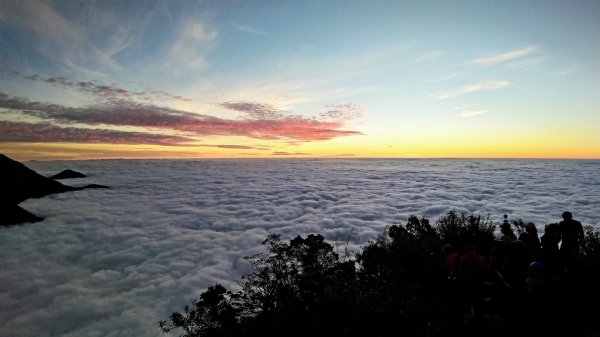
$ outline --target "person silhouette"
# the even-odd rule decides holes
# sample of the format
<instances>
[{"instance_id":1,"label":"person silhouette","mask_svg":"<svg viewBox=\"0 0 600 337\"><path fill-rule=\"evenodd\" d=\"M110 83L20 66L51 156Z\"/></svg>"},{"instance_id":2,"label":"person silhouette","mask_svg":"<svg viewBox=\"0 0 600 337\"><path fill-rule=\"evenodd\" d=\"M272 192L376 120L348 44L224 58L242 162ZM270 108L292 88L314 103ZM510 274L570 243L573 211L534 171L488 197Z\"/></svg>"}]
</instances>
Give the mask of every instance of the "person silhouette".
<instances>
[{"instance_id":1,"label":"person silhouette","mask_svg":"<svg viewBox=\"0 0 600 337\"><path fill-rule=\"evenodd\" d=\"M525 226L525 232L527 235L527 239L526 244L529 250L530 258L532 262L538 258L541 244L537 231L535 224L529 221Z\"/></svg>"},{"instance_id":2,"label":"person silhouette","mask_svg":"<svg viewBox=\"0 0 600 337\"><path fill-rule=\"evenodd\" d=\"M541 242L541 257L542 261L546 264L551 275L555 278L560 277L561 267L561 260L559 248L560 236L558 228L558 223L552 223L545 226L545 230L540 240Z\"/></svg>"},{"instance_id":3,"label":"person silhouette","mask_svg":"<svg viewBox=\"0 0 600 337\"><path fill-rule=\"evenodd\" d=\"M477 247L471 244L467 249L465 254L459 258L456 273L460 288L463 295L463 299L466 300L466 308L473 316L473 318L478 320L482 318L482 312L483 300L482 296L483 288L483 283L487 276L487 262L485 258L478 254Z\"/></svg>"},{"instance_id":4,"label":"person silhouette","mask_svg":"<svg viewBox=\"0 0 600 337\"><path fill-rule=\"evenodd\" d=\"M562 215L563 221L559 222L558 228L561 241L560 250L560 254L563 264L566 279L570 279L574 272L577 266L580 246L584 238L584 233L582 224L578 221L574 220L571 212L566 211Z\"/></svg>"},{"instance_id":5,"label":"person silhouette","mask_svg":"<svg viewBox=\"0 0 600 337\"><path fill-rule=\"evenodd\" d=\"M511 227L510 223L507 219L507 214L503 215L504 220L500 226L501 236L500 240L503 242L513 242L517 240L517 237Z\"/></svg>"}]
</instances>

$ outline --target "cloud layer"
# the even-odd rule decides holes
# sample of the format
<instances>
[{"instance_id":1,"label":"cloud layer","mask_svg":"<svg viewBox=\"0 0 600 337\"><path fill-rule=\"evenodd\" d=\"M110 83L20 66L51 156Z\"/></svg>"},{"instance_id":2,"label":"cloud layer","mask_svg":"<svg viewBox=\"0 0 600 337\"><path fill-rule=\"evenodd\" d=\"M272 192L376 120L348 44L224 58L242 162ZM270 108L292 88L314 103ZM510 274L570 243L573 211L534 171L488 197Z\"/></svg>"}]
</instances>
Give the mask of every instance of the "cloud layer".
<instances>
[{"instance_id":1,"label":"cloud layer","mask_svg":"<svg viewBox=\"0 0 600 337\"><path fill-rule=\"evenodd\" d=\"M155 324L217 281L234 289L241 275L250 270L243 257L256 252L267 233L281 233L286 240L298 234L321 233L343 253L346 237L352 234L350 249L356 252L360 246L374 239L393 223L404 223L411 213L434 220L450 210L489 212L497 223L505 211L509 218L535 222L541 235L545 224L558 221L563 210L569 210L585 225L600 225L599 208L600 183L598 161L502 160L375 160L353 159L307 160L274 159L270 160L204 160L198 161L114 160L62 162L31 162L26 165L48 176L69 167L90 176L72 184L101 183L112 187L105 190L85 190L25 201L23 207L45 218L41 223L0 229L0 336L78 336L162 336Z\"/></svg>"}]
</instances>

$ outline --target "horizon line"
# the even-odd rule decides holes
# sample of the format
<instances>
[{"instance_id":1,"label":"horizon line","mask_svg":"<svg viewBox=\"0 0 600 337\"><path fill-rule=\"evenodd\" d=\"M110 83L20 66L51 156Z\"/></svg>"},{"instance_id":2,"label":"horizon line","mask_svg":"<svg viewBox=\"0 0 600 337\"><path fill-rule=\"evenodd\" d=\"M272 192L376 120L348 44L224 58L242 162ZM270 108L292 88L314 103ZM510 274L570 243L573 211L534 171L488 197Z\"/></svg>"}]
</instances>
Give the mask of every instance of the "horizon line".
<instances>
[{"instance_id":1,"label":"horizon line","mask_svg":"<svg viewBox=\"0 0 600 337\"><path fill-rule=\"evenodd\" d=\"M89 161L112 160L195 160L199 161L210 160L284 160L292 159L301 160L330 160L334 159L347 160L355 159L364 160L556 160L558 161L579 160L600 161L600 158L596 158L576 157L572 158L558 157L418 157L414 156L398 157L377 157L355 156L323 156L313 157L291 156L281 156L277 157L158 157L114 157L98 158L54 159L30 159L22 160L22 162L39 162L62 161Z\"/></svg>"}]
</instances>

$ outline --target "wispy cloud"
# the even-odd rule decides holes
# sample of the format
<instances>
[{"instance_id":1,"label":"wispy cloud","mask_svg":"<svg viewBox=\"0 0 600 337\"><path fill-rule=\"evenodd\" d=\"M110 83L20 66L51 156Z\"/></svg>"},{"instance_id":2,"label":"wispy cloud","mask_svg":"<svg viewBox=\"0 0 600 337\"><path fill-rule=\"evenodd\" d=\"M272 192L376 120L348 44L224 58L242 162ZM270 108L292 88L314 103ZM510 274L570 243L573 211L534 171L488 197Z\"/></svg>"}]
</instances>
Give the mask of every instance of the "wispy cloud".
<instances>
[{"instance_id":1,"label":"wispy cloud","mask_svg":"<svg viewBox=\"0 0 600 337\"><path fill-rule=\"evenodd\" d=\"M131 78L138 78L146 73L154 71L161 74L162 79L206 67L208 47L217 35L216 31L208 28L208 24L198 21L198 11L189 5L188 10L178 13L171 10L177 5L162 1L152 1L144 4L144 10L131 15L130 10L117 10L113 3L91 1L78 3L49 0L24 0L20 1L2 1L0 13L0 21L10 34L14 31L27 37L27 43L20 43L24 48L10 51L18 64L24 67L38 69L41 63L66 72L109 79L111 75L127 75ZM33 53L35 57L17 59L24 52ZM161 29L155 31L157 24Z\"/></svg>"},{"instance_id":2,"label":"wispy cloud","mask_svg":"<svg viewBox=\"0 0 600 337\"><path fill-rule=\"evenodd\" d=\"M48 122L36 123L31 123L4 121L0 121L0 142L58 142L81 143L125 144L142 144L172 146L183 146L190 142L195 140L187 137L137 132L129 132L105 129L93 129L69 127L61 127Z\"/></svg>"},{"instance_id":3,"label":"wispy cloud","mask_svg":"<svg viewBox=\"0 0 600 337\"><path fill-rule=\"evenodd\" d=\"M133 40L127 37L128 30L122 26L123 22L116 20L110 22L110 24L100 23L109 20L92 20L99 15L100 10L93 4L87 4L84 17L63 15L52 2L43 0L24 0L15 2L6 2L2 9L5 15L0 16L0 20L9 27L14 27L28 34L32 39L30 44L33 49L42 56L72 70L80 72L96 72L100 68L120 71L123 67L112 57L117 53L126 48ZM99 31L106 32L108 37L100 39Z\"/></svg>"},{"instance_id":4,"label":"wispy cloud","mask_svg":"<svg viewBox=\"0 0 600 337\"><path fill-rule=\"evenodd\" d=\"M548 59L545 57L529 57L531 58L520 59L522 60L517 60L508 64L507 65L508 68L518 70L528 70L534 68L543 63Z\"/></svg>"},{"instance_id":5,"label":"wispy cloud","mask_svg":"<svg viewBox=\"0 0 600 337\"><path fill-rule=\"evenodd\" d=\"M230 22L230 25L239 31L255 35L266 37L271 37L271 35L260 29L246 25L241 24L233 22Z\"/></svg>"},{"instance_id":6,"label":"wispy cloud","mask_svg":"<svg viewBox=\"0 0 600 337\"><path fill-rule=\"evenodd\" d=\"M578 72L582 70L582 66L580 65L572 65L561 69L557 69L553 74L553 76L564 76L571 75Z\"/></svg>"},{"instance_id":7,"label":"wispy cloud","mask_svg":"<svg viewBox=\"0 0 600 337\"><path fill-rule=\"evenodd\" d=\"M445 52L436 50L437 51L431 51L423 53L418 56L413 60L416 62L429 62L437 60L441 58L444 54L444 53Z\"/></svg>"},{"instance_id":8,"label":"wispy cloud","mask_svg":"<svg viewBox=\"0 0 600 337\"><path fill-rule=\"evenodd\" d=\"M41 42L45 42L40 48L49 48L49 45L61 41L68 43L80 43L84 38L84 34L79 28L60 14L46 1L23 0L18 2L4 2L2 8L2 14L0 14L0 19L4 24L26 28L37 36Z\"/></svg>"},{"instance_id":9,"label":"wispy cloud","mask_svg":"<svg viewBox=\"0 0 600 337\"><path fill-rule=\"evenodd\" d=\"M458 116L464 118L472 117L480 115L486 114L490 111L486 110L464 110L466 111L462 111L455 114Z\"/></svg>"},{"instance_id":10,"label":"wispy cloud","mask_svg":"<svg viewBox=\"0 0 600 337\"><path fill-rule=\"evenodd\" d=\"M491 65L500 63L524 57L531 54L539 52L540 48L536 46L530 46L522 48L495 54L482 57L471 60L467 62L468 64L483 65Z\"/></svg>"},{"instance_id":11,"label":"wispy cloud","mask_svg":"<svg viewBox=\"0 0 600 337\"><path fill-rule=\"evenodd\" d=\"M197 70L202 70L207 67L206 55L210 48L210 43L214 41L218 35L217 31L209 29L206 25L201 22L190 21L182 29L177 40L170 46L169 55L167 62L167 66L180 71Z\"/></svg>"},{"instance_id":12,"label":"wispy cloud","mask_svg":"<svg viewBox=\"0 0 600 337\"><path fill-rule=\"evenodd\" d=\"M433 94L432 97L436 99L445 99L452 98L460 96L477 92L486 91L492 91L504 88L510 85L510 82L506 81L483 81L476 83L465 85L459 87L454 90Z\"/></svg>"},{"instance_id":13,"label":"wispy cloud","mask_svg":"<svg viewBox=\"0 0 600 337\"><path fill-rule=\"evenodd\" d=\"M476 108L476 104L475 103L471 103L452 108L451 110L455 115L459 117L464 118L472 117L489 113L489 111L488 110Z\"/></svg>"},{"instance_id":14,"label":"wispy cloud","mask_svg":"<svg viewBox=\"0 0 600 337\"><path fill-rule=\"evenodd\" d=\"M235 22L228 22L231 26L240 32L253 35L275 41L286 43L290 43L305 49L310 49L314 48L313 46L303 43L299 41L295 41L288 38L278 38L277 36L266 31L255 27Z\"/></svg>"},{"instance_id":15,"label":"wispy cloud","mask_svg":"<svg viewBox=\"0 0 600 337\"><path fill-rule=\"evenodd\" d=\"M424 78L424 82L429 83L437 83L447 81L455 78L459 76L459 73L455 72L448 72L450 73L446 73L432 76L425 79Z\"/></svg>"}]
</instances>

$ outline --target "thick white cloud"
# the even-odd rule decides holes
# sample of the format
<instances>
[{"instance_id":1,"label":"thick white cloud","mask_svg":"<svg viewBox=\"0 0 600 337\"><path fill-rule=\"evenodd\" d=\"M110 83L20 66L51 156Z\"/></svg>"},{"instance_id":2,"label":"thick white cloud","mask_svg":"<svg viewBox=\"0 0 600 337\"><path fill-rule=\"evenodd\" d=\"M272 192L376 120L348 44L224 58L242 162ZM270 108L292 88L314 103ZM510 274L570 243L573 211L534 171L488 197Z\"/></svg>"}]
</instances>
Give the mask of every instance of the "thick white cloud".
<instances>
[{"instance_id":1,"label":"thick white cloud","mask_svg":"<svg viewBox=\"0 0 600 337\"><path fill-rule=\"evenodd\" d=\"M46 219L39 223L0 229L0 336L162 336L155 323L182 307L216 281L236 290L240 276L250 269L243 257L256 252L268 233L280 233L286 240L300 234L321 233L344 254L348 238L348 250L356 252L364 244L382 234L388 225L405 222L409 215L428 216L432 221L451 210L489 213L497 223L505 211L510 218L536 222L541 236L545 224L558 221L562 212L569 209L585 225L600 225L600 181L598 161L506 160L298 160L280 159L276 160L132 161L31 162L26 165L47 176L68 168L85 173L89 178L65 181L73 186L94 183L109 185L111 189L77 191L27 201L21 206Z\"/></svg>"}]
</instances>

